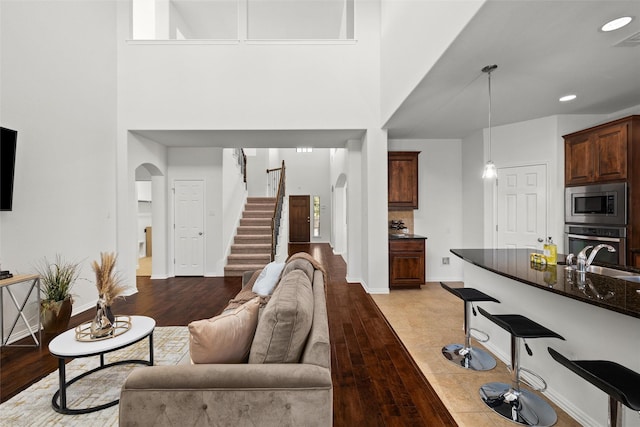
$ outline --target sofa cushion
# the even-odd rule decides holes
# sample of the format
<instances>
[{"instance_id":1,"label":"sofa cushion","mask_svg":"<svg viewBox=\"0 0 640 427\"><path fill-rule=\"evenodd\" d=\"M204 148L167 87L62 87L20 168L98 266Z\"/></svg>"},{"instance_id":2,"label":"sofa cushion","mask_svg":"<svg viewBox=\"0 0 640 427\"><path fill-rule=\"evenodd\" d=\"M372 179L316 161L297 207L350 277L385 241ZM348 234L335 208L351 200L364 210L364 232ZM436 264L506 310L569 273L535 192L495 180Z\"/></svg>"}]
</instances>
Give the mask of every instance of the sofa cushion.
<instances>
[{"instance_id":1,"label":"sofa cushion","mask_svg":"<svg viewBox=\"0 0 640 427\"><path fill-rule=\"evenodd\" d=\"M298 363L313 321L313 296L311 283L305 272L298 270L294 270L283 277L263 311L251 347L249 358L249 363Z\"/></svg>"},{"instance_id":2,"label":"sofa cushion","mask_svg":"<svg viewBox=\"0 0 640 427\"><path fill-rule=\"evenodd\" d=\"M300 270L304 272L307 276L311 282L313 282L314 268L312 264L308 260L300 258L296 258L291 260L286 263L282 272L283 277L290 272L294 270Z\"/></svg>"},{"instance_id":3,"label":"sofa cushion","mask_svg":"<svg viewBox=\"0 0 640 427\"><path fill-rule=\"evenodd\" d=\"M262 269L252 288L253 292L259 295L266 296L272 294L279 280L285 264L283 263L271 262Z\"/></svg>"},{"instance_id":4,"label":"sofa cushion","mask_svg":"<svg viewBox=\"0 0 640 427\"><path fill-rule=\"evenodd\" d=\"M188 325L190 333L190 350L191 360L193 364L210 363L238 363L246 361L257 326L259 307L259 298L255 298L233 310L214 317L210 319L205 319L192 322Z\"/></svg>"}]
</instances>

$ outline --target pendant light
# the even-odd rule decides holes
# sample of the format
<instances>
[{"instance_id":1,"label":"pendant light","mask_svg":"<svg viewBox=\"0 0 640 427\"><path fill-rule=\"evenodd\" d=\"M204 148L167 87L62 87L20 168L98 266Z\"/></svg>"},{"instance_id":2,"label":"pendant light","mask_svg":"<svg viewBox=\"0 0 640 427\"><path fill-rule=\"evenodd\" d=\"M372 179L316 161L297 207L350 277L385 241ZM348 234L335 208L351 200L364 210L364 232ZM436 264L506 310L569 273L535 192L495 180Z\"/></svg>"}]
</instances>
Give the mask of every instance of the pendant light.
<instances>
[{"instance_id":1,"label":"pendant light","mask_svg":"<svg viewBox=\"0 0 640 427\"><path fill-rule=\"evenodd\" d=\"M487 73L488 77L488 88L489 108L489 112L488 116L489 120L489 159L484 167L484 171L482 177L484 179L493 179L497 177L497 171L495 166L491 159L492 157L492 137L491 133L492 131L491 116L492 104L491 81L491 73L496 70L498 66L494 64L495 65L488 65L482 68L482 73Z\"/></svg>"}]
</instances>

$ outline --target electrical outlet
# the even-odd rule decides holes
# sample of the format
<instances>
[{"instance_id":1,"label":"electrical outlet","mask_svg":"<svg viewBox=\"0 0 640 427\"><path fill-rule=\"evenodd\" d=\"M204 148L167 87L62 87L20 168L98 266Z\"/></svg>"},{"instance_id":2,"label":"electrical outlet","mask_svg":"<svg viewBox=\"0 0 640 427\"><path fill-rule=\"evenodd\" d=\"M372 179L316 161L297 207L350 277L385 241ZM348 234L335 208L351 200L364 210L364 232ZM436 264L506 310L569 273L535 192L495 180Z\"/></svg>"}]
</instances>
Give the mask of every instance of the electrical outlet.
<instances>
[{"instance_id":1,"label":"electrical outlet","mask_svg":"<svg viewBox=\"0 0 640 427\"><path fill-rule=\"evenodd\" d=\"M450 258L448 257L443 257L442 260L442 264L445 265L449 265L450 261Z\"/></svg>"}]
</instances>

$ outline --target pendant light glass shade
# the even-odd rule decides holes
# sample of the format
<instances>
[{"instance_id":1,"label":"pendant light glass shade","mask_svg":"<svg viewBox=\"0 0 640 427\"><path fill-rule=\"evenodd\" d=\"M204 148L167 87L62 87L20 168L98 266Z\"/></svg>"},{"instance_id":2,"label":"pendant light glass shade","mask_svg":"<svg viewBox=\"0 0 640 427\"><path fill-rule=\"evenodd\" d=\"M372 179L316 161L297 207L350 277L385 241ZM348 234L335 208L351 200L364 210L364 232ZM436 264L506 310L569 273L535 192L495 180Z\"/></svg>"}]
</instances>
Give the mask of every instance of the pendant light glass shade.
<instances>
[{"instance_id":1,"label":"pendant light glass shade","mask_svg":"<svg viewBox=\"0 0 640 427\"><path fill-rule=\"evenodd\" d=\"M491 123L492 98L491 87L491 73L497 69L497 65L488 65L482 68L482 72L487 73L488 77L488 87L489 109L488 120L489 118L489 159L484 167L484 171L482 177L484 179L495 179L497 176L497 171L495 166L491 159L492 157L492 137L491 132L492 128Z\"/></svg>"},{"instance_id":2,"label":"pendant light glass shade","mask_svg":"<svg viewBox=\"0 0 640 427\"><path fill-rule=\"evenodd\" d=\"M485 164L485 165L482 177L484 179L493 179L497 177L497 172L495 164L490 160Z\"/></svg>"}]
</instances>

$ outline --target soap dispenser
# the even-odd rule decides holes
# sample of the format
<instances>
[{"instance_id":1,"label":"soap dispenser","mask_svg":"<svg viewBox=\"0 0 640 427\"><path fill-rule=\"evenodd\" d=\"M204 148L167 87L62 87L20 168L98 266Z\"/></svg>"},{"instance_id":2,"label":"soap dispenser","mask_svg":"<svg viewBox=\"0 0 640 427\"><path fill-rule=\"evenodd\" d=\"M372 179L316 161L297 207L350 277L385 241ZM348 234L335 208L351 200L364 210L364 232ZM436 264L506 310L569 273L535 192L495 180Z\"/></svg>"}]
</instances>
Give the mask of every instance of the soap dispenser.
<instances>
[{"instance_id":1,"label":"soap dispenser","mask_svg":"<svg viewBox=\"0 0 640 427\"><path fill-rule=\"evenodd\" d=\"M553 243L553 239L549 236L543 247L543 253L546 259L547 264L553 265L557 265L557 245Z\"/></svg>"}]
</instances>

